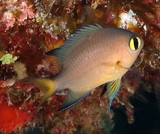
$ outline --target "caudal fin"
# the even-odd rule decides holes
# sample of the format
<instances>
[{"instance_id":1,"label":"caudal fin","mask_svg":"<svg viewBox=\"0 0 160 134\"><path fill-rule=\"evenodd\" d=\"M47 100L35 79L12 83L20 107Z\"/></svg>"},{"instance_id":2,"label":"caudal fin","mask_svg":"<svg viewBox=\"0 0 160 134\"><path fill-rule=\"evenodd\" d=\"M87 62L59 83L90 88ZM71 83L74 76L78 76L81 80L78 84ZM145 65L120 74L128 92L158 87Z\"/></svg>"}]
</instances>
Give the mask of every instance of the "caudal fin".
<instances>
[{"instance_id":1,"label":"caudal fin","mask_svg":"<svg viewBox=\"0 0 160 134\"><path fill-rule=\"evenodd\" d=\"M28 78L21 81L32 83L36 85L40 88L40 91L41 89L44 95L42 100L39 105L40 106L41 105L50 97L56 92L55 85L54 81L50 79L44 78Z\"/></svg>"}]
</instances>

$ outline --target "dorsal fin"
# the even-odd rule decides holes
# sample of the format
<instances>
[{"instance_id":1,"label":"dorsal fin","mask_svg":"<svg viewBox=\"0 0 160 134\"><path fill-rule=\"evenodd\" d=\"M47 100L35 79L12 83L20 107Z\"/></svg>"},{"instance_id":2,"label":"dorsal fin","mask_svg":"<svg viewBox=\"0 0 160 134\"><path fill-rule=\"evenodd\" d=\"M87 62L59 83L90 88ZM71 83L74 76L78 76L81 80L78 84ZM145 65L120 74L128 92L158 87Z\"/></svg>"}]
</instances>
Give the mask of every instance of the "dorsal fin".
<instances>
[{"instance_id":1,"label":"dorsal fin","mask_svg":"<svg viewBox=\"0 0 160 134\"><path fill-rule=\"evenodd\" d=\"M100 25L96 24L97 25L88 25L83 27L79 29L73 34L69 37L63 45L63 46L60 47L56 49L50 51L45 54L54 55L59 58L62 63L64 60L65 55L68 51L69 49L70 51L71 47L76 46L78 44L91 32L102 28Z\"/></svg>"}]
</instances>

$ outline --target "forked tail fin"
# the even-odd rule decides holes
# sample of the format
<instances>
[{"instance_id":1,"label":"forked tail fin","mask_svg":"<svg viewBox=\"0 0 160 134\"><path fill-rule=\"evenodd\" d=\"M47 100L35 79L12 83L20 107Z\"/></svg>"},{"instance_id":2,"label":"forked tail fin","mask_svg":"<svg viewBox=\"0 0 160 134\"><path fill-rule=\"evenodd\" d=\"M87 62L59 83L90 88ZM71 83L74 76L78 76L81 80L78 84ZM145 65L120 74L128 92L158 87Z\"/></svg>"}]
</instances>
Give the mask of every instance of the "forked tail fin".
<instances>
[{"instance_id":1,"label":"forked tail fin","mask_svg":"<svg viewBox=\"0 0 160 134\"><path fill-rule=\"evenodd\" d=\"M55 83L53 80L45 78L28 78L21 81L32 83L36 85L41 89L44 94L43 98L39 105L40 106L41 105L50 97L56 92L56 88Z\"/></svg>"}]
</instances>

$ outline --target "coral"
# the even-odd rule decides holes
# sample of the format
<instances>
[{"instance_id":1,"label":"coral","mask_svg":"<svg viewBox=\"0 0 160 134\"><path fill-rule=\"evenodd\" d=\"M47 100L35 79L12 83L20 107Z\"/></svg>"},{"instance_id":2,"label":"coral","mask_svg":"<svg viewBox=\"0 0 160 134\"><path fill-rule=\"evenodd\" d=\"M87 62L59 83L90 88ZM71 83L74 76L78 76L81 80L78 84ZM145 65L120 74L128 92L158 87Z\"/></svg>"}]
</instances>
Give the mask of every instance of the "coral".
<instances>
[{"instance_id":1,"label":"coral","mask_svg":"<svg viewBox=\"0 0 160 134\"><path fill-rule=\"evenodd\" d=\"M30 128L36 126L45 132L66 134L77 133L111 133L111 130L115 132L117 128L117 113L123 113L126 117L126 121L129 125L125 132L129 133L129 129L132 130L132 124L138 120L134 117L138 112L136 102L139 101L144 104L149 103L150 99L141 93L154 94L155 96L155 100L159 103L159 88L160 64L160 12L159 1L147 0L119 0L118 2L115 0L73 0L69 1L65 0L31 0L6 0L0 2L0 55L1 59L0 68L0 112L1 116L0 125L0 131L3 132L27 133ZM62 69L60 61L56 57L46 55L46 52L61 46L67 38L79 28L84 25L97 23L105 27L118 27L128 29L142 36L145 42L145 45L137 60L134 65L123 78L121 88L111 107L111 112L107 114L108 106L108 100L106 96L100 97L103 86L96 89L93 93L78 104L68 110L60 112L57 111L65 99L66 91L57 94L52 97L40 107L38 106L43 96L43 92L41 92L39 87L30 83L25 83L22 79L28 77L47 77L52 78L58 74Z\"/></svg>"},{"instance_id":2,"label":"coral","mask_svg":"<svg viewBox=\"0 0 160 134\"><path fill-rule=\"evenodd\" d=\"M15 0L11 1L13 0L8 0L4 1L0 1L2 2L0 3L2 6L0 7L1 13L1 18L0 23L2 23L6 24L6 30L10 28L11 27L13 27L15 23L18 23L15 21L22 22L26 20L26 19L30 19L34 18L35 14L34 14L32 6L29 2L30 1L24 1L20 0L20 1Z\"/></svg>"},{"instance_id":3,"label":"coral","mask_svg":"<svg viewBox=\"0 0 160 134\"><path fill-rule=\"evenodd\" d=\"M3 132L12 132L13 130L21 128L27 121L31 121L32 117L33 119L33 114L23 110L19 109L19 107L15 106L9 106L6 101L4 97L1 96L0 101L0 112L1 116L0 125L0 131Z\"/></svg>"},{"instance_id":4,"label":"coral","mask_svg":"<svg viewBox=\"0 0 160 134\"><path fill-rule=\"evenodd\" d=\"M42 63L37 65L36 72L35 72L37 76L46 77L52 77L59 73L60 72L62 67L61 66L60 62L56 57L52 56L45 56L45 57L42 61Z\"/></svg>"},{"instance_id":5,"label":"coral","mask_svg":"<svg viewBox=\"0 0 160 134\"><path fill-rule=\"evenodd\" d=\"M27 69L25 65L26 64L24 64L20 62L15 62L13 65L13 69L16 74L16 78L19 80L23 79L28 77L27 73Z\"/></svg>"},{"instance_id":6,"label":"coral","mask_svg":"<svg viewBox=\"0 0 160 134\"><path fill-rule=\"evenodd\" d=\"M136 26L137 24L137 20L135 18L136 15L130 8L129 12L125 13L124 12L119 15L120 19L120 26L118 27L124 28L128 28L129 26L127 25L132 25Z\"/></svg>"}]
</instances>

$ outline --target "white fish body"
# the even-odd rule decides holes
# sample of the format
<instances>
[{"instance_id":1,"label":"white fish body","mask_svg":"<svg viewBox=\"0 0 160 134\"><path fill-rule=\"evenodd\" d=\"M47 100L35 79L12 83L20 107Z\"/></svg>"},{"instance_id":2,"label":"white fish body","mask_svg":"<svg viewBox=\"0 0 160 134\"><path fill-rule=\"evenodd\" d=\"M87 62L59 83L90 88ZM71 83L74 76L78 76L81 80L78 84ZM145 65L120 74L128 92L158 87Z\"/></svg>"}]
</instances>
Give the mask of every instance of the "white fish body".
<instances>
[{"instance_id":1,"label":"white fish body","mask_svg":"<svg viewBox=\"0 0 160 134\"><path fill-rule=\"evenodd\" d=\"M89 26L83 28L78 31L66 42L62 48L58 48L58 50L54 50L52 53L59 57L62 62L63 69L59 75L52 81L50 80L47 92L45 94L45 99L52 95L54 93L61 90L66 89L70 89L65 102L62 107L63 110L71 106L80 100L85 96L91 92L91 90L105 83L109 82L108 87L107 94L110 100L110 105L118 90L119 90L121 77L125 74L135 61L143 46L143 40L135 34L126 30L115 28L103 28L98 25L96 26L89 25ZM40 81L36 83L41 83ZM43 81L44 84L44 78Z\"/></svg>"},{"instance_id":2,"label":"white fish body","mask_svg":"<svg viewBox=\"0 0 160 134\"><path fill-rule=\"evenodd\" d=\"M117 62L120 61L123 66L129 68L130 68L134 61L137 57L139 53L134 54L127 52L126 54L125 50L127 45L129 51L129 47L128 42L127 42L123 39L119 38L114 40L109 40L107 39L112 38L117 35L115 35L113 36L110 31L111 30L116 33L116 30L120 30L118 29L111 29L107 28L109 29L100 29L91 33L85 38L75 47L71 48L64 59L63 68L64 68L60 75L54 81L58 84L57 88L62 89L68 88L68 89L80 92L85 90L85 92L90 92L92 88L93 89L105 83L122 77L127 71L127 69L123 68L117 68ZM118 41L124 43L120 45L117 45L117 39ZM118 37L118 32L117 34Z\"/></svg>"}]
</instances>

